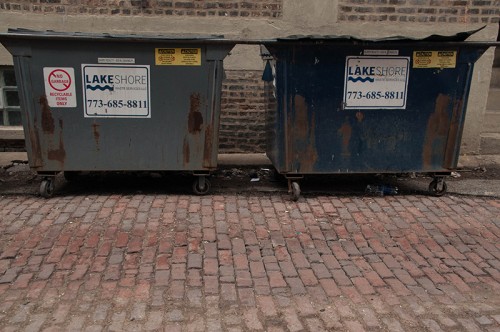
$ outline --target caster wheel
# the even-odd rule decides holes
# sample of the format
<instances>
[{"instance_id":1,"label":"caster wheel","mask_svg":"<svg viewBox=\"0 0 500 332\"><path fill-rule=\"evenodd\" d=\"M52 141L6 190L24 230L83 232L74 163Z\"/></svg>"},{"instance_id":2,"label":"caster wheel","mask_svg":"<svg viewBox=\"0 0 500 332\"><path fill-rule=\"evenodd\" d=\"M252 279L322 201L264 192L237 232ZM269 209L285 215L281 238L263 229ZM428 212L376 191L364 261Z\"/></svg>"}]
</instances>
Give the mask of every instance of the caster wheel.
<instances>
[{"instance_id":1,"label":"caster wheel","mask_svg":"<svg viewBox=\"0 0 500 332\"><path fill-rule=\"evenodd\" d=\"M40 186L40 195L45 198L49 198L53 196L54 192L54 183L53 179L43 179Z\"/></svg>"},{"instance_id":2,"label":"caster wheel","mask_svg":"<svg viewBox=\"0 0 500 332\"><path fill-rule=\"evenodd\" d=\"M192 189L193 187L193 192L197 195L205 195L210 191L211 187L211 185L208 179L205 178L203 182L203 187L201 183L203 181L200 179L196 179L193 184Z\"/></svg>"},{"instance_id":3,"label":"caster wheel","mask_svg":"<svg viewBox=\"0 0 500 332\"><path fill-rule=\"evenodd\" d=\"M291 188L292 192L291 193L291 197L293 201L298 201L299 198L301 193L299 184L296 182L292 182L291 184Z\"/></svg>"},{"instance_id":4,"label":"caster wheel","mask_svg":"<svg viewBox=\"0 0 500 332\"><path fill-rule=\"evenodd\" d=\"M80 173L76 171L65 171L63 174L64 177L66 181L71 182L75 181L75 180L79 177Z\"/></svg>"},{"instance_id":5,"label":"caster wheel","mask_svg":"<svg viewBox=\"0 0 500 332\"><path fill-rule=\"evenodd\" d=\"M438 179L434 179L429 185L429 187L428 189L430 193L431 194L437 197L443 196L447 191L447 185L445 181L443 180L439 181Z\"/></svg>"}]
</instances>

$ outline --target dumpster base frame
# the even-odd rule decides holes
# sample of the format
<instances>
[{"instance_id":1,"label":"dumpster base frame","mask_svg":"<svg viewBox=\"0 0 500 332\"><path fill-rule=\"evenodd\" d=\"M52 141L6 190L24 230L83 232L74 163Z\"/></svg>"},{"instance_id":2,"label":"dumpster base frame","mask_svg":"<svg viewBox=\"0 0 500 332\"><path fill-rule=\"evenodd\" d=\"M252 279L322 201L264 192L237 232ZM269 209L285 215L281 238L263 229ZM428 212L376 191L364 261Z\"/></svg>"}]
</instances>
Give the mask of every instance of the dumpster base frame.
<instances>
[{"instance_id":1,"label":"dumpster base frame","mask_svg":"<svg viewBox=\"0 0 500 332\"><path fill-rule=\"evenodd\" d=\"M423 174L433 178L429 184L428 189L429 194L436 197L440 197L447 193L447 188L446 177L450 176L452 172L450 170L445 172L416 172L414 173ZM301 190L300 186L299 181L305 178L308 174L296 173L282 173L275 169L275 178L277 173L278 174L284 177L287 181L288 188L288 192L292 201L298 201L301 195ZM402 172L381 172L379 173L367 172L365 173L350 173L349 175L357 175L368 174L397 174ZM347 175L346 173L326 173L321 175ZM311 173L310 175L318 175L318 173ZM406 173L412 173L410 172L403 172Z\"/></svg>"}]
</instances>

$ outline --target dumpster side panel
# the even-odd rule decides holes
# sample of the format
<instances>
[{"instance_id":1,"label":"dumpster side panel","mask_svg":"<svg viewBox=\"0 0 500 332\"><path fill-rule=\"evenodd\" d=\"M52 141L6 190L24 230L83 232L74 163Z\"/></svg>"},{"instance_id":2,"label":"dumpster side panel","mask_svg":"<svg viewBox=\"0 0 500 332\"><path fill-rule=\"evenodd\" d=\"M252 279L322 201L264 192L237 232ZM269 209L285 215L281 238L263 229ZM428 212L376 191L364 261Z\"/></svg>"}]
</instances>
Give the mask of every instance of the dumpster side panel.
<instances>
[{"instance_id":1,"label":"dumpster side panel","mask_svg":"<svg viewBox=\"0 0 500 332\"><path fill-rule=\"evenodd\" d=\"M275 61L275 68L273 80L265 83L266 113L266 154L276 169L280 172L288 172L288 165L286 164L287 146L285 143L287 125L286 112L283 111L288 108L289 102L287 101L288 93L286 93L287 81L284 75L287 72L286 67L288 63L285 61ZM273 54L278 58L286 58L287 55L283 53L282 49L273 48Z\"/></svg>"},{"instance_id":2,"label":"dumpster side panel","mask_svg":"<svg viewBox=\"0 0 500 332\"><path fill-rule=\"evenodd\" d=\"M16 76L18 79L20 103L22 111L21 114L25 140L25 144L29 157L29 164L31 168L35 169L43 166L43 162L41 153L40 140L38 129L35 124L36 120L32 115L34 114L35 104L34 98L31 92L32 79L31 78L30 57L24 56L16 56L14 59L14 64Z\"/></svg>"},{"instance_id":3,"label":"dumpster side panel","mask_svg":"<svg viewBox=\"0 0 500 332\"><path fill-rule=\"evenodd\" d=\"M30 83L21 86L26 104L32 101L32 107L25 107L26 122L31 149L32 166L40 164L36 171L87 170L207 170L215 168L217 163L217 144L222 74L222 60L230 49L227 45L182 44L178 45L172 42L133 43L93 42L89 41L31 40L32 57L27 60L16 59L22 80ZM52 106L47 90L47 71L53 76L62 71L68 74L75 93L68 106ZM155 50L160 48L196 50L199 64L167 65L155 61ZM129 92L120 94L116 87L119 80L130 80L128 87ZM57 91L67 89L55 79L52 83ZM21 64L29 60L30 78L26 77L26 65ZM98 101L95 96L105 96Z\"/></svg>"},{"instance_id":4,"label":"dumpster side panel","mask_svg":"<svg viewBox=\"0 0 500 332\"><path fill-rule=\"evenodd\" d=\"M208 87L209 99L211 102L208 109L207 120L207 125L205 129L205 140L202 164L204 168L213 168L217 163L217 154L219 142L218 138L219 138L220 110L221 104L219 96L221 95L221 91L223 76L223 64L221 60L215 60L210 63L209 68L209 76Z\"/></svg>"},{"instance_id":5,"label":"dumpster side panel","mask_svg":"<svg viewBox=\"0 0 500 332\"><path fill-rule=\"evenodd\" d=\"M416 51L427 51L428 47L417 49L407 46L372 50L368 47L356 46L337 48L333 45L285 45L293 52L288 58L278 58L277 77L283 77L287 82L286 88L278 90L278 100L287 100L288 108L278 102L278 111L286 117L284 147L285 163L278 170L287 173L307 174L312 173L385 173L408 172L446 172L456 167L473 65L482 52L477 50L463 50L432 46L433 51L449 52L456 59L456 63L448 64L441 68L436 68L429 65L417 65L413 62ZM370 74L378 71L386 76L384 85L376 83L378 78L371 79ZM345 91L349 81L360 82L362 89ZM349 59L361 55L358 67L348 68ZM392 99L403 96L400 103ZM350 97L369 100L347 100ZM390 92L390 86L397 86L396 90ZM286 62L287 66L279 65L280 61ZM409 63L408 67L401 67L402 63ZM356 107L347 107L352 102ZM386 53L383 57L375 54ZM390 77L389 73L397 73Z\"/></svg>"}]
</instances>

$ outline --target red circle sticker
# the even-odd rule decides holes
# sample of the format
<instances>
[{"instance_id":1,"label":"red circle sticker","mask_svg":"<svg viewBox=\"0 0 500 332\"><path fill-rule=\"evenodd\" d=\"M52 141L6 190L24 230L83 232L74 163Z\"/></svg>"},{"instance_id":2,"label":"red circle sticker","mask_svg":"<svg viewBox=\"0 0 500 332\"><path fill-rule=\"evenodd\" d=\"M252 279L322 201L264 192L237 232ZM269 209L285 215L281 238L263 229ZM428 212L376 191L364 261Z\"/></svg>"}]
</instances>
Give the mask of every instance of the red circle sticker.
<instances>
[{"instance_id":1,"label":"red circle sticker","mask_svg":"<svg viewBox=\"0 0 500 332\"><path fill-rule=\"evenodd\" d=\"M61 69L55 69L49 74L48 78L48 82L51 88L52 87L54 90L59 91L64 91L70 88L72 82L71 77L65 70Z\"/></svg>"}]
</instances>

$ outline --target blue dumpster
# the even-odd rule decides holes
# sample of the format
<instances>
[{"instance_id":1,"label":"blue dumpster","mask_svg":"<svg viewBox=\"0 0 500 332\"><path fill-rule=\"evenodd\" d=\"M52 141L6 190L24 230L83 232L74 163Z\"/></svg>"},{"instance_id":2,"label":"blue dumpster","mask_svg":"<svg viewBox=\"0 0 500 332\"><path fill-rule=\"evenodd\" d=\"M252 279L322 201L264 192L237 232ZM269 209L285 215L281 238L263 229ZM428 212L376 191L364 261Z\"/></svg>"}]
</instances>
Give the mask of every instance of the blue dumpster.
<instances>
[{"instance_id":1,"label":"blue dumpster","mask_svg":"<svg viewBox=\"0 0 500 332\"><path fill-rule=\"evenodd\" d=\"M464 42L471 33L462 33L451 37L435 36L420 40L397 38L373 41L342 37L291 37L262 43L271 55L263 79L268 81L267 86L276 97L275 106L269 110L267 129L267 154L277 171L287 177L293 198L297 200L301 192L297 180L309 174L401 173L408 172L429 173L434 177L428 189L437 196L446 192L445 176L457 167L461 139L474 64L489 47L499 45L493 42Z\"/></svg>"}]
</instances>

